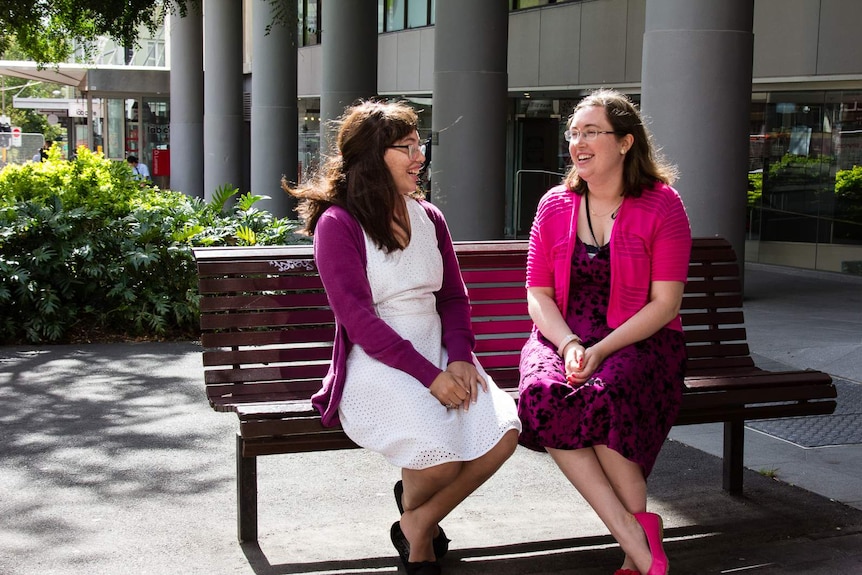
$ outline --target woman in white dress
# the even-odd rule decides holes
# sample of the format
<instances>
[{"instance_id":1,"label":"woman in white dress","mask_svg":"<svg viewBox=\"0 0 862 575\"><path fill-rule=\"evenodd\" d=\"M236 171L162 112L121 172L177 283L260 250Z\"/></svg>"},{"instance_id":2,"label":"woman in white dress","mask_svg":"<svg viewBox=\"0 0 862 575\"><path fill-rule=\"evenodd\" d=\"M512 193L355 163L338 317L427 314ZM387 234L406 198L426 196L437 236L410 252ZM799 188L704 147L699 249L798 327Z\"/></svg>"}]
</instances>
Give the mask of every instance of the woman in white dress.
<instances>
[{"instance_id":1,"label":"woman in white dress","mask_svg":"<svg viewBox=\"0 0 862 575\"><path fill-rule=\"evenodd\" d=\"M347 435L359 445L379 453L401 470L402 479L394 487L401 519L390 527L390 535L408 574L440 574L439 560L447 551L449 541L437 523L484 482L515 452L520 425L513 399L499 389L474 357L469 302L443 213L422 198L417 179L425 159L417 128L417 115L407 104L366 101L351 107L342 116L336 141L338 154L328 159L317 178L298 188L284 187L301 200L299 212L314 240L315 260L337 322L332 362L322 388L313 399L325 425L341 424Z\"/></svg>"}]
</instances>

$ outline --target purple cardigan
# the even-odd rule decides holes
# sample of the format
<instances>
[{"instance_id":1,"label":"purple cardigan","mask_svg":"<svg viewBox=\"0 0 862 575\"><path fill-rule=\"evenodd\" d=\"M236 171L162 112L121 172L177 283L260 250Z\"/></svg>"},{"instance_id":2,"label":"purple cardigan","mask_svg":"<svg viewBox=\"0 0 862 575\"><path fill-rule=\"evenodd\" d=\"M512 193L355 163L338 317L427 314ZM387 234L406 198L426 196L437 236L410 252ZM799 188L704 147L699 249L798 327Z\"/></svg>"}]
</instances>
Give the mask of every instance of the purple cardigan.
<instances>
[{"instance_id":1,"label":"purple cardigan","mask_svg":"<svg viewBox=\"0 0 862 575\"><path fill-rule=\"evenodd\" d=\"M314 231L314 257L331 307L335 316L335 336L331 363L321 389L312 398L312 403L321 414L323 426L334 426L339 423L338 408L344 387L347 357L353 345L358 345L371 357L387 365L405 372L429 387L442 370L416 351L410 341L404 339L375 314L369 281L366 275L367 258L363 230L355 218L343 208L332 206L323 213ZM443 281L441 289L435 293L442 326L442 344L447 349L449 362L471 361L475 341L471 325L469 300L449 232L442 213L427 201L418 201L435 226L439 249L443 260Z\"/></svg>"}]
</instances>

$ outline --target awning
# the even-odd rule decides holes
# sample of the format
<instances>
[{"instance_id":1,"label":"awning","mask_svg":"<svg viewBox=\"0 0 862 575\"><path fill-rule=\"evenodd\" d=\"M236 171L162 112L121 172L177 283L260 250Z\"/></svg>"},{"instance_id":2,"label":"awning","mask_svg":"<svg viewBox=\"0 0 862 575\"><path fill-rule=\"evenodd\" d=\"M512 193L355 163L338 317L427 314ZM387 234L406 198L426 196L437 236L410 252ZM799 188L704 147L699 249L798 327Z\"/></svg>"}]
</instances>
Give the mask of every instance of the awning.
<instances>
[{"instance_id":1,"label":"awning","mask_svg":"<svg viewBox=\"0 0 862 575\"><path fill-rule=\"evenodd\" d=\"M10 61L0 60L0 75L22 78L32 81L39 81L72 86L83 92L100 93L141 93L166 96L169 92L169 69L164 67L109 65L56 64L41 68L35 62L25 61Z\"/></svg>"},{"instance_id":2,"label":"awning","mask_svg":"<svg viewBox=\"0 0 862 575\"><path fill-rule=\"evenodd\" d=\"M0 60L0 75L22 78L33 81L39 81L72 86L83 89L88 69L78 64L64 64L50 65L40 69L35 62L25 61L12 61Z\"/></svg>"}]
</instances>

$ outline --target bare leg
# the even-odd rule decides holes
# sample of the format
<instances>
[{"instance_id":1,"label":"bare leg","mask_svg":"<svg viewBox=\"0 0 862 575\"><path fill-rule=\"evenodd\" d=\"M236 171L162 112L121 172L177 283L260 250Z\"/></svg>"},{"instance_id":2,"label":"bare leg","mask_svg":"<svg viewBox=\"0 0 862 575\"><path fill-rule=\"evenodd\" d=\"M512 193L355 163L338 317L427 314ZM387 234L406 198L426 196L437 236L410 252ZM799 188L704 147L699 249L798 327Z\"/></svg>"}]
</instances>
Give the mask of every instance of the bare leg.
<instances>
[{"instance_id":1,"label":"bare leg","mask_svg":"<svg viewBox=\"0 0 862 575\"><path fill-rule=\"evenodd\" d=\"M638 488L633 489L622 484L628 479L629 468L609 455L610 450L605 449L600 457L597 449L587 448L572 450L565 450L546 448L564 474L596 512L626 554L628 563L632 564L642 573L647 573L651 563L651 555L642 529L624 503L638 504ZM622 498L617 494L616 488L625 493ZM614 475L614 480L609 479L609 472ZM607 462L608 468L603 467L603 462ZM640 481L644 478L640 473Z\"/></svg>"},{"instance_id":2,"label":"bare leg","mask_svg":"<svg viewBox=\"0 0 862 575\"><path fill-rule=\"evenodd\" d=\"M647 495L646 484L641 466L630 461L617 452L603 445L598 445L593 448L610 483L619 500L630 514L646 512ZM637 569L634 562L627 554L621 569Z\"/></svg>"},{"instance_id":3,"label":"bare leg","mask_svg":"<svg viewBox=\"0 0 862 575\"><path fill-rule=\"evenodd\" d=\"M518 433L514 429L507 432L493 448L482 456L472 461L447 463L421 470L401 469L404 488L403 502L405 511L401 518L401 528L410 545L409 561L414 562L435 560L432 543L437 524L468 496L472 493L497 471L504 462L513 454L517 444Z\"/></svg>"}]
</instances>

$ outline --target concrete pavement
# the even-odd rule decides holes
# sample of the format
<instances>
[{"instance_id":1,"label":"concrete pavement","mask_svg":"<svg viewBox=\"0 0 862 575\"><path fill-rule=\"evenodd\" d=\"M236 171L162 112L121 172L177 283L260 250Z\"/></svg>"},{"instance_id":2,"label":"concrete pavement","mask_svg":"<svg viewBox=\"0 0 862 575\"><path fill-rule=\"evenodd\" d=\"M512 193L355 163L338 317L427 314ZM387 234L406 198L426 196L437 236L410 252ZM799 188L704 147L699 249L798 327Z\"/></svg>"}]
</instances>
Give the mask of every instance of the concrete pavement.
<instances>
[{"instance_id":1,"label":"concrete pavement","mask_svg":"<svg viewBox=\"0 0 862 575\"><path fill-rule=\"evenodd\" d=\"M358 450L260 458L260 542L240 546L236 541L234 442L236 416L212 412L204 398L199 346L194 342L0 348L0 575L250 574L397 573L398 560L387 533L397 514L391 490L398 472L376 455ZM747 430L745 496L732 498L721 491L720 426L675 427L650 479L650 508L665 517L667 548L674 574L703 573L862 573L862 442L818 445L848 437L854 442L862 375L862 279L751 265L746 270L746 313L750 343L759 363L766 366L815 367L839 378L839 412L806 430L782 419L766 430ZM495 476L443 522L453 547L444 562L445 573L611 574L621 562L621 553L593 513L546 456L520 448Z\"/></svg>"}]
</instances>

